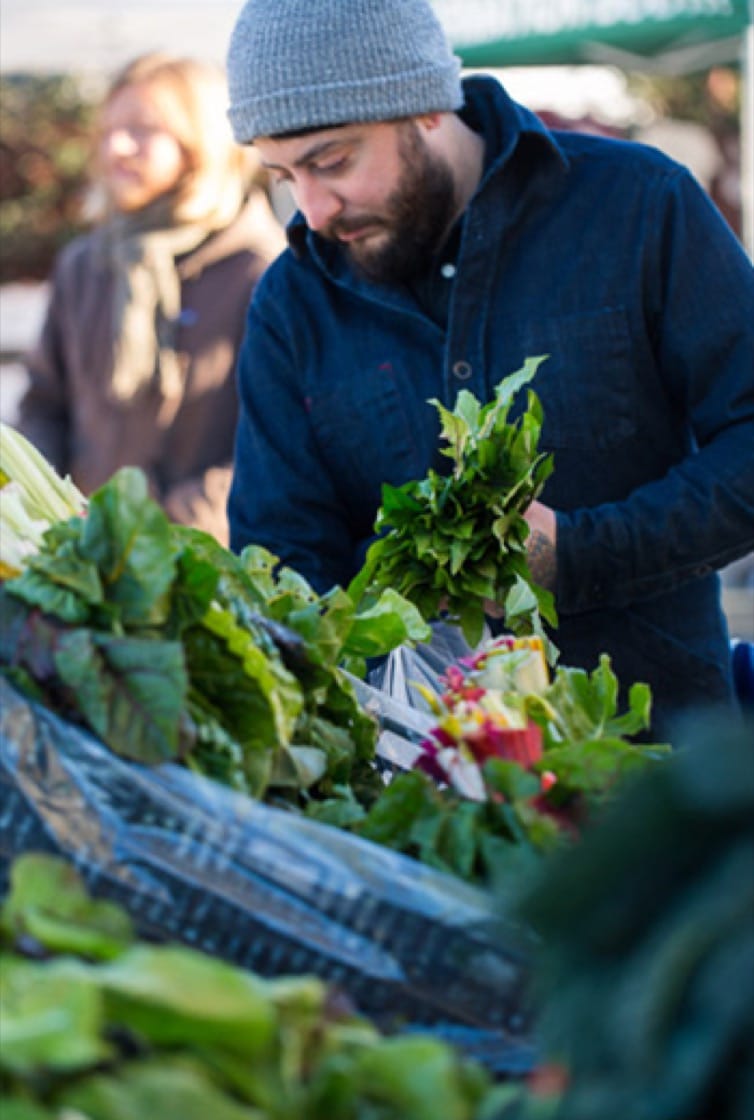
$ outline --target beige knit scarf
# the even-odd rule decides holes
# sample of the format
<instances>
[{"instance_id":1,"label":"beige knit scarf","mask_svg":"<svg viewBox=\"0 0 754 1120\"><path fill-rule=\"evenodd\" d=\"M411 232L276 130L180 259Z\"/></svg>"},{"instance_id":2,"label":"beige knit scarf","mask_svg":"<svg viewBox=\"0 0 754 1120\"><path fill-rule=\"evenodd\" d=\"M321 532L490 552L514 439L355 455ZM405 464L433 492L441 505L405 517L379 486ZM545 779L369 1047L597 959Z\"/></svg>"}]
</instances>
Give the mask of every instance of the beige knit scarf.
<instances>
[{"instance_id":1,"label":"beige knit scarf","mask_svg":"<svg viewBox=\"0 0 754 1120\"><path fill-rule=\"evenodd\" d=\"M194 249L212 233L211 223L175 224L170 219L171 200L163 198L138 212L116 215L102 229L104 249L107 261L114 274L114 293L111 318L113 360L110 384L111 397L120 402L130 401L146 387L154 385L165 402L175 402L183 390L183 374L175 346L181 305L181 283L175 259Z\"/></svg>"}]
</instances>

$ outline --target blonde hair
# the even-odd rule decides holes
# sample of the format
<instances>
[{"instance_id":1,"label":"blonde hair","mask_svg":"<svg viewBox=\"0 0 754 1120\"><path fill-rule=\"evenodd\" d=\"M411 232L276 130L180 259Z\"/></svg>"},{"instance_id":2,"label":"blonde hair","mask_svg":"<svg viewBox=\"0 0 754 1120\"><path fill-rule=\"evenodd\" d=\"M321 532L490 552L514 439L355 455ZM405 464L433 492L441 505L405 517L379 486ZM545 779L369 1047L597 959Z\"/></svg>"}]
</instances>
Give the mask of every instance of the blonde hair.
<instances>
[{"instance_id":1,"label":"blonde hair","mask_svg":"<svg viewBox=\"0 0 754 1120\"><path fill-rule=\"evenodd\" d=\"M223 69L211 63L155 52L136 57L113 78L104 99L103 108L123 89L137 86L150 88L163 114L165 126L180 144L186 155L187 169L174 191L173 217L178 222L204 221L211 227L220 228L233 218L247 193L255 186L264 187L265 177L258 159L252 149L240 146L234 141L227 117L228 93Z\"/></svg>"}]
</instances>

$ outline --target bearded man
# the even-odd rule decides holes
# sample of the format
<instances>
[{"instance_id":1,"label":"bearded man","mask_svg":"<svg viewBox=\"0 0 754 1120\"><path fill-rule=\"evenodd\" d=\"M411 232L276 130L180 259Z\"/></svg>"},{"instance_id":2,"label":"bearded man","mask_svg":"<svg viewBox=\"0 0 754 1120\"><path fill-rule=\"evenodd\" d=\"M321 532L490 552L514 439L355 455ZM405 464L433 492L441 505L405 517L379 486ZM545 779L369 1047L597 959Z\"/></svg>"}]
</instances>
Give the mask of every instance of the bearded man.
<instances>
[{"instance_id":1,"label":"bearded man","mask_svg":"<svg viewBox=\"0 0 754 1120\"><path fill-rule=\"evenodd\" d=\"M460 67L427 0L248 0L234 27L228 55L229 115L237 141L254 144L271 175L289 184L298 209L288 228L289 249L269 268L252 301L238 371L241 406L230 504L231 548L260 543L322 591L348 583L363 562L385 481L396 486L441 466L438 416L431 397L451 408L461 387L486 402L501 379L533 355L548 355L532 382L545 410L541 447L554 453L555 471L527 514L533 577L554 591L560 622L554 638L564 664L590 669L606 651L621 682L647 681L654 693L654 731L661 734L673 712L700 703L733 704L729 646L716 571L754 546L754 273L739 243L687 170L651 149L630 143L549 130L491 77L460 78Z\"/></svg>"}]
</instances>

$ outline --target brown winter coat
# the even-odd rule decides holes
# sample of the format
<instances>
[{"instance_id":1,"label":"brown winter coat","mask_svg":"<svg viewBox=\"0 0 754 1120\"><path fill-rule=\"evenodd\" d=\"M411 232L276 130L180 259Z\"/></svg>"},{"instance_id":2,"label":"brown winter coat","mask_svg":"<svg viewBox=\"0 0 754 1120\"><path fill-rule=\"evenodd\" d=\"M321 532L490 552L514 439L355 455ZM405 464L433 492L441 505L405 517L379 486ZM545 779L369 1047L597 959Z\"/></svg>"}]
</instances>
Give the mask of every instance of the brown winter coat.
<instances>
[{"instance_id":1,"label":"brown winter coat","mask_svg":"<svg viewBox=\"0 0 754 1120\"><path fill-rule=\"evenodd\" d=\"M99 229L76 239L63 250L55 267L47 315L37 348L26 359L30 382L20 407L19 427L62 474L69 474L84 493L92 493L123 465L139 466L146 472L154 495L173 520L203 528L227 545L226 502L230 481L237 408L234 359L242 337L251 292L266 266L283 245L284 237L261 195L254 196L233 224L209 238L177 263L181 284L181 304L176 347L183 376L182 391L176 401L163 401L154 385L130 400L120 402L108 390L106 371L111 361L110 322L113 282L98 243Z\"/></svg>"}]
</instances>

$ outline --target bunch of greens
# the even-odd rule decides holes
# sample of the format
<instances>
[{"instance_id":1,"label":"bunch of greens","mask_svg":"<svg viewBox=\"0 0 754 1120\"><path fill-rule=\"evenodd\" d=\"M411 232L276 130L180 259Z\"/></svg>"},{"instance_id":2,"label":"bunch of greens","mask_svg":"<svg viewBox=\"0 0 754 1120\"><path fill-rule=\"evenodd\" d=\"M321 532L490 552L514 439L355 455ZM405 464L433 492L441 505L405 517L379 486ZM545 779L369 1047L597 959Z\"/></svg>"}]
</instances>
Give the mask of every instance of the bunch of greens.
<instances>
[{"instance_id":1,"label":"bunch of greens","mask_svg":"<svg viewBox=\"0 0 754 1120\"><path fill-rule=\"evenodd\" d=\"M528 526L523 514L540 492L553 467L552 458L537 451L543 413L534 391L528 390L527 407L515 421L509 418L515 395L533 378L544 357L528 358L522 368L499 383L492 401L482 406L468 390L461 390L452 412L433 399L441 421L441 436L449 445L440 452L454 461L452 472L444 476L431 468L424 479L395 487L385 483L374 529L382 535L370 546L364 565L348 589L357 600L391 587L415 604L425 619L432 619L447 611L446 620L460 624L469 645L476 646L483 633L485 604L495 603L503 608L506 628L514 634L542 633L540 616L553 625L557 622L552 594L532 581L526 553Z\"/></svg>"},{"instance_id":2,"label":"bunch of greens","mask_svg":"<svg viewBox=\"0 0 754 1120\"><path fill-rule=\"evenodd\" d=\"M339 663L385 652L396 644L426 637L426 628L415 609L392 591L361 614L341 588L319 598L298 575L278 568L275 557L256 548L236 557L207 534L172 524L149 495L143 473L126 467L91 497L86 514L51 524L19 576L5 582L1 591L0 670L28 695L68 718L82 722L118 754L150 764L173 759L259 797L271 787L293 794L310 786L326 792L331 783L369 777L378 729L358 704L351 682Z\"/></svg>"},{"instance_id":3,"label":"bunch of greens","mask_svg":"<svg viewBox=\"0 0 754 1120\"><path fill-rule=\"evenodd\" d=\"M467 880L509 891L521 876L540 864L543 855L577 837L584 823L613 798L628 777L667 758L669 746L633 741L649 724L651 698L648 686L636 682L629 691L627 709L619 714L619 685L606 655L593 672L559 666L551 679L532 669L527 652L505 639L487 644L463 667L451 667L443 679L446 690L431 703L438 720L411 772L396 775L370 807L359 803L348 788L336 790L336 796L310 805L307 811L321 821L336 824Z\"/></svg>"},{"instance_id":4,"label":"bunch of greens","mask_svg":"<svg viewBox=\"0 0 754 1120\"><path fill-rule=\"evenodd\" d=\"M52 857L27 853L12 866L12 888L0 914L0 1010L3 1038L0 1073L4 1120L50 1120L67 1115L102 1120L346 1120L477 1120L495 1115L495 1088L484 1070L462 1058L446 1043L420 1035L385 1037L317 978L308 976L267 980L183 946L145 944L134 939L128 916L114 903L91 900L74 868Z\"/></svg>"}]
</instances>

